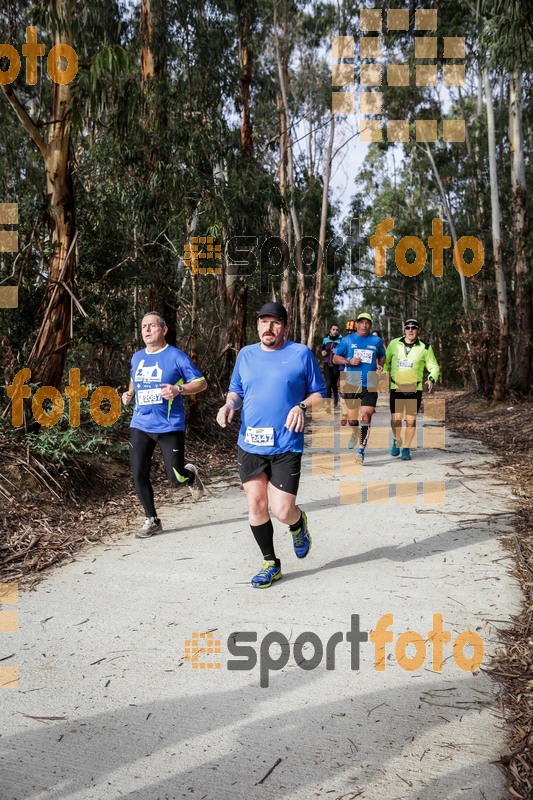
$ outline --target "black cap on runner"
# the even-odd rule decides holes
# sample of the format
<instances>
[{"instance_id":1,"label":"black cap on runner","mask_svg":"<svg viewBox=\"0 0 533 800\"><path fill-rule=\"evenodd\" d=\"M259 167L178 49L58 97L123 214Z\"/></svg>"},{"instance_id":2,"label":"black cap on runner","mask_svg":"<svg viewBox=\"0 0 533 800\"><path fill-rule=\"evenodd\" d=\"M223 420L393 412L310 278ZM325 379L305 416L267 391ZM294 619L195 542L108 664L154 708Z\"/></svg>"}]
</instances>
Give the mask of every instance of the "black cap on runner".
<instances>
[{"instance_id":1,"label":"black cap on runner","mask_svg":"<svg viewBox=\"0 0 533 800\"><path fill-rule=\"evenodd\" d=\"M262 306L258 313L258 317L267 316L273 316L279 319L286 325L288 320L287 312L285 308L282 304L272 301L270 301Z\"/></svg>"}]
</instances>

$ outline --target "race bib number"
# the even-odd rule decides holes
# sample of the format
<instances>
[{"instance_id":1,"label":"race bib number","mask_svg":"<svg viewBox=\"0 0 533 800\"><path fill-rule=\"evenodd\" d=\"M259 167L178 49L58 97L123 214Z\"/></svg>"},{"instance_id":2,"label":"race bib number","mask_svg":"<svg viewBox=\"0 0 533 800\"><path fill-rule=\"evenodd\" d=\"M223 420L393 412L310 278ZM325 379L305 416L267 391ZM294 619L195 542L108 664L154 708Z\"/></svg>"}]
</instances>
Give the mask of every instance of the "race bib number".
<instances>
[{"instance_id":1,"label":"race bib number","mask_svg":"<svg viewBox=\"0 0 533 800\"><path fill-rule=\"evenodd\" d=\"M151 389L137 390L137 402L139 406L144 406L157 404L161 404L164 402L161 393L161 388L155 388Z\"/></svg>"},{"instance_id":2,"label":"race bib number","mask_svg":"<svg viewBox=\"0 0 533 800\"><path fill-rule=\"evenodd\" d=\"M413 363L411 360L405 359L399 359L398 358L397 363L398 368L403 368L410 369L413 367Z\"/></svg>"},{"instance_id":3,"label":"race bib number","mask_svg":"<svg viewBox=\"0 0 533 800\"><path fill-rule=\"evenodd\" d=\"M259 428L255 428L248 426L245 435L245 442L257 446L274 446L274 429L271 427Z\"/></svg>"},{"instance_id":4,"label":"race bib number","mask_svg":"<svg viewBox=\"0 0 533 800\"><path fill-rule=\"evenodd\" d=\"M362 363L366 363L371 364L373 359L373 351L367 350L365 349L363 350L355 349L352 357L360 359Z\"/></svg>"}]
</instances>

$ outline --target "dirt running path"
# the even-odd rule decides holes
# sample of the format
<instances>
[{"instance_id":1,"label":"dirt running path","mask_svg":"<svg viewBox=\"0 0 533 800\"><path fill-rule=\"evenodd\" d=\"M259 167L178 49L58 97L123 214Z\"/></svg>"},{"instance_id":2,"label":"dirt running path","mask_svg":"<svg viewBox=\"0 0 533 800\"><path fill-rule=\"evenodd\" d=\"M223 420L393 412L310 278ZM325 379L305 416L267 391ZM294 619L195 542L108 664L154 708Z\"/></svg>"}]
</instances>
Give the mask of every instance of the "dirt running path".
<instances>
[{"instance_id":1,"label":"dirt running path","mask_svg":"<svg viewBox=\"0 0 533 800\"><path fill-rule=\"evenodd\" d=\"M434 672L430 645L424 663L413 672L396 663L395 645L400 634L411 629L427 640L434 613L441 613L453 639L470 628L483 640L486 658L497 644L497 627L506 624L521 599L517 585L507 574L507 555L498 542L510 519L510 488L494 481L485 468L491 456L479 444L448 437L446 451L419 448L408 463L391 459L386 448L373 447L360 477L342 479L311 473L313 453L311 447L305 457L300 503L307 510L315 544L305 562L294 557L289 536L276 524L278 548L285 577L268 591L252 590L248 579L261 565L246 520L244 494L237 488L214 487L213 494L196 505L166 506L161 513L166 533L146 542L124 535L81 555L77 562L57 570L33 591L19 593L19 633L1 633L0 664L18 664L20 674L18 690L2 690L0 795L2 800L503 800L505 782L494 763L504 750L503 723L491 707L496 687L483 671L463 672L445 643L443 672ZM374 669L374 643L360 643L360 664L353 666L347 634L352 615L359 615L360 628L368 633L385 613L393 615L394 642L387 643L384 672ZM228 637L237 631L256 633L254 669L230 671ZM221 654L200 654L196 670L185 660L185 642L195 632L213 631L221 643ZM393 489L388 503L383 502L383 484L399 482L426 484L425 499L419 485L416 503L398 503ZM343 632L335 651L335 670L326 670L326 643L335 632ZM344 499L357 496L357 486L375 483L361 503L340 504L340 490ZM321 663L311 671L297 664L312 658L315 648L325 648ZM278 646L263 638L275 630L287 639L289 646ZM301 632L312 632L311 640L294 654L294 644ZM272 660L287 661L282 669L266 671L267 646ZM387 409L381 405L374 427L387 426ZM335 468L339 474L339 431L335 435ZM445 482L445 504L433 503ZM313 472L328 466L315 457Z\"/></svg>"}]
</instances>

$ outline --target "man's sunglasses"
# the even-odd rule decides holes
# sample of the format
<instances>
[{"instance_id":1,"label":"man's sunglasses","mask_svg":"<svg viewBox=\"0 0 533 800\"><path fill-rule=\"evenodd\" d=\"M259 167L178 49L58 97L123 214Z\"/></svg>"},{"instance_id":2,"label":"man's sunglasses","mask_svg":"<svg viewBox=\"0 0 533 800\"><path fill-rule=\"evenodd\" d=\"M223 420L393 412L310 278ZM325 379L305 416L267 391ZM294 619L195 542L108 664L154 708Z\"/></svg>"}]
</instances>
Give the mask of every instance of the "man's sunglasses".
<instances>
[{"instance_id":1,"label":"man's sunglasses","mask_svg":"<svg viewBox=\"0 0 533 800\"><path fill-rule=\"evenodd\" d=\"M417 326L411 325L407 325L406 327L405 325L405 330L417 330L420 328Z\"/></svg>"}]
</instances>

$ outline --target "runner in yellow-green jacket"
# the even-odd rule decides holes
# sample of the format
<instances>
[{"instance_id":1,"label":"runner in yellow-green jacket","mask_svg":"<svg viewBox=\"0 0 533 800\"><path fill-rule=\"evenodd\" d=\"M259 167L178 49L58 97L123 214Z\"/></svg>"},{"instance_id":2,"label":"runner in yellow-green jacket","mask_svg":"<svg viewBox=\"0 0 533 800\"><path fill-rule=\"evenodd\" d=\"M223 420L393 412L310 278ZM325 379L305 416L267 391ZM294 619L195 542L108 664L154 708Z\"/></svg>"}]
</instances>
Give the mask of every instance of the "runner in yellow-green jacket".
<instances>
[{"instance_id":1,"label":"runner in yellow-green jacket","mask_svg":"<svg viewBox=\"0 0 533 800\"><path fill-rule=\"evenodd\" d=\"M382 371L390 373L390 396L391 426L393 433L393 444L390 451L392 456L401 456L402 460L411 460L410 448L416 431L416 417L421 405L423 384L431 394L440 374L439 366L432 348L417 337L421 326L416 319L411 318L405 321L404 336L392 340L387 347L385 364ZM405 417L406 425L402 439L402 421ZM430 374L424 383L424 370Z\"/></svg>"}]
</instances>

